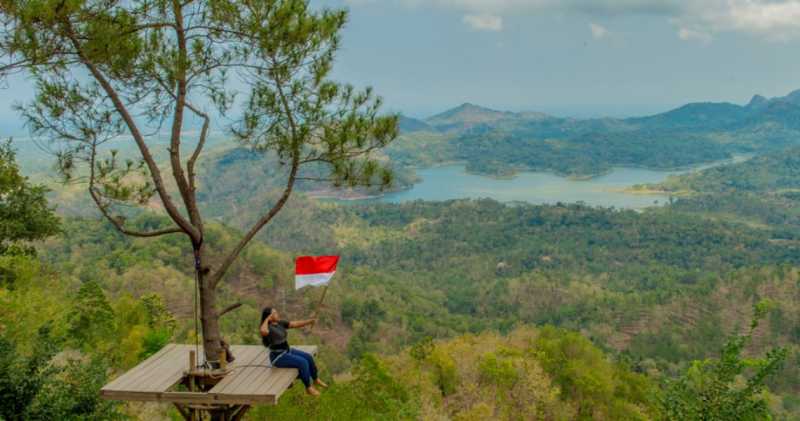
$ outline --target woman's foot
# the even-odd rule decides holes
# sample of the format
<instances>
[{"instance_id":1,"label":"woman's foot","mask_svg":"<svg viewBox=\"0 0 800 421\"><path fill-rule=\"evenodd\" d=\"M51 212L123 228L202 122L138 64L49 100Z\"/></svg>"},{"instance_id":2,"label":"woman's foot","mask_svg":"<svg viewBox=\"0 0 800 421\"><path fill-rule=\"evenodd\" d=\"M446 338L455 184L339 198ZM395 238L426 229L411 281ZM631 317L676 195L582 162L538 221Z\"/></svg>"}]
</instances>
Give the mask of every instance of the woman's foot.
<instances>
[{"instance_id":1,"label":"woman's foot","mask_svg":"<svg viewBox=\"0 0 800 421\"><path fill-rule=\"evenodd\" d=\"M327 384L320 379L319 378L315 380L315 384L323 388L327 388L328 386Z\"/></svg>"},{"instance_id":2,"label":"woman's foot","mask_svg":"<svg viewBox=\"0 0 800 421\"><path fill-rule=\"evenodd\" d=\"M307 393L308 394L314 396L319 396L320 394L320 393L314 386L310 386L306 389Z\"/></svg>"}]
</instances>

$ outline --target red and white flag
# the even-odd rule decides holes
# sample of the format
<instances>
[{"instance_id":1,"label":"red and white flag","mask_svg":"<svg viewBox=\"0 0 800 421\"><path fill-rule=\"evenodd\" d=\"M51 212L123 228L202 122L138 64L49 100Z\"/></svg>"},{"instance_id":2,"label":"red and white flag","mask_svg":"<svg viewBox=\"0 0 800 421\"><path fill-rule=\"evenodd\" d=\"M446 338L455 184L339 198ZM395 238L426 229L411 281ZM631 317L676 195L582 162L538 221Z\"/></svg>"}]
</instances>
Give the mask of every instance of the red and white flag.
<instances>
[{"instance_id":1,"label":"red and white flag","mask_svg":"<svg viewBox=\"0 0 800 421\"><path fill-rule=\"evenodd\" d=\"M335 273L339 258L339 256L301 256L296 258L296 290L308 286L317 286L326 285L331 279Z\"/></svg>"}]
</instances>

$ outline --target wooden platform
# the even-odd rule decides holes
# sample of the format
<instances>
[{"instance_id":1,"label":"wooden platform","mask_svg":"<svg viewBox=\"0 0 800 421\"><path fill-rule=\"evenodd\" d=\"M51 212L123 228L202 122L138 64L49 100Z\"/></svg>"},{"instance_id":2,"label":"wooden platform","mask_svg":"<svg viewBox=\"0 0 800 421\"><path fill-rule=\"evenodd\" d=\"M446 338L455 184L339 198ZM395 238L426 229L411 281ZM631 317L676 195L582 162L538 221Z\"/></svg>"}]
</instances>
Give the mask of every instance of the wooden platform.
<instances>
[{"instance_id":1,"label":"wooden platform","mask_svg":"<svg viewBox=\"0 0 800 421\"><path fill-rule=\"evenodd\" d=\"M265 367L268 363L267 349L259 345L235 345L230 348L236 360L227 367L233 371L228 374L208 392L175 391L174 387L184 378L184 372L188 371L189 352L195 349L194 345L169 344L155 354L102 388L100 392L103 398L111 400L168 402L178 404L218 404L237 405L276 404L281 394L292 384L299 372L295 369ZM317 346L297 346L297 348L312 354L316 354Z\"/></svg>"}]
</instances>

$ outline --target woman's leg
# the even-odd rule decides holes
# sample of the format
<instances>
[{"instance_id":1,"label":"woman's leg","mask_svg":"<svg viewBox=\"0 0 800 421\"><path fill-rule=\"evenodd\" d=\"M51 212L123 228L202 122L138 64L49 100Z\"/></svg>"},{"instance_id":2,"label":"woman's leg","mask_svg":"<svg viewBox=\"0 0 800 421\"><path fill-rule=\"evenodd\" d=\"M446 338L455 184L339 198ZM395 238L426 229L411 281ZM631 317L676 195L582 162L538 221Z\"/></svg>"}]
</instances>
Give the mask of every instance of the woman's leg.
<instances>
[{"instance_id":1,"label":"woman's leg","mask_svg":"<svg viewBox=\"0 0 800 421\"><path fill-rule=\"evenodd\" d=\"M292 354L301 357L307 361L309 366L310 375L313 380L318 380L318 372L313 356L310 354L298 349L292 348L291 351Z\"/></svg>"},{"instance_id":2,"label":"woman's leg","mask_svg":"<svg viewBox=\"0 0 800 421\"><path fill-rule=\"evenodd\" d=\"M304 358L291 352L288 352L283 354L280 358L273 362L273 366L279 368L296 368L299 372L298 376L308 389L311 385L311 375L308 361Z\"/></svg>"}]
</instances>

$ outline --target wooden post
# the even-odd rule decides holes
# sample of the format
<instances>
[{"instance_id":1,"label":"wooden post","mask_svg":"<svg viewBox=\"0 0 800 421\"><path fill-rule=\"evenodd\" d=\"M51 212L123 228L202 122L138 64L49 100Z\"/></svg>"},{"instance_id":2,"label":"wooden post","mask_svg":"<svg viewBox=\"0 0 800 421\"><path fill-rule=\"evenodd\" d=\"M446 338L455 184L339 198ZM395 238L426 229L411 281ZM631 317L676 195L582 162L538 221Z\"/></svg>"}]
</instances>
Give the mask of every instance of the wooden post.
<instances>
[{"instance_id":1,"label":"wooden post","mask_svg":"<svg viewBox=\"0 0 800 421\"><path fill-rule=\"evenodd\" d=\"M227 358L225 349L224 348L220 351L219 358L219 365L220 369L225 370L227 369Z\"/></svg>"},{"instance_id":2,"label":"wooden post","mask_svg":"<svg viewBox=\"0 0 800 421\"><path fill-rule=\"evenodd\" d=\"M194 372L197 366L196 363L196 353L194 350L190 350L189 355L189 372L188 379L189 384L188 386L190 392L195 390Z\"/></svg>"}]
</instances>

